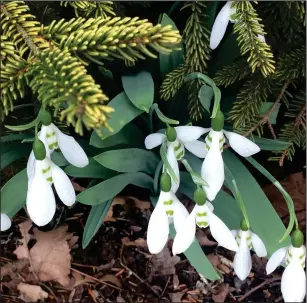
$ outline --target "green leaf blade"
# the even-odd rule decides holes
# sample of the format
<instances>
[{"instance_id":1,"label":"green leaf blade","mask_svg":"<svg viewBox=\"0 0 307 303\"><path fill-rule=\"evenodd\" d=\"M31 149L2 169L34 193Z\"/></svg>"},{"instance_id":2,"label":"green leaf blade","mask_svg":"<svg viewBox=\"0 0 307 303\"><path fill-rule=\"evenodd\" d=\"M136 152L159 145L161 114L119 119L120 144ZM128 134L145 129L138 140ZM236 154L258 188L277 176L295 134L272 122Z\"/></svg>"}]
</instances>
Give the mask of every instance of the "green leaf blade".
<instances>
[{"instance_id":1,"label":"green leaf blade","mask_svg":"<svg viewBox=\"0 0 307 303\"><path fill-rule=\"evenodd\" d=\"M148 113L154 99L154 83L152 77L150 73L146 71L141 71L139 74L133 75L122 76L122 82L124 90L128 97L135 107L139 109Z\"/></svg>"},{"instance_id":2,"label":"green leaf blade","mask_svg":"<svg viewBox=\"0 0 307 303\"><path fill-rule=\"evenodd\" d=\"M159 162L158 158L153 152L141 149L133 148L126 148L128 149L123 149L107 151L95 157L94 156L95 160L105 167L114 171L131 173L133 172L142 171L150 174L154 174L156 168Z\"/></svg>"},{"instance_id":3,"label":"green leaf blade","mask_svg":"<svg viewBox=\"0 0 307 303\"><path fill-rule=\"evenodd\" d=\"M144 173L138 172L136 173L129 173L123 174L113 177L98 184L80 193L76 198L77 201L83 204L90 205L97 205L105 202L114 197L119 193L129 184L135 185L141 187L151 189L153 188L153 179Z\"/></svg>"},{"instance_id":4,"label":"green leaf blade","mask_svg":"<svg viewBox=\"0 0 307 303\"><path fill-rule=\"evenodd\" d=\"M203 85L200 89L199 92L198 97L200 101L200 102L204 108L209 114L210 112L211 102L214 95L214 93L211 87L207 85Z\"/></svg>"}]
</instances>

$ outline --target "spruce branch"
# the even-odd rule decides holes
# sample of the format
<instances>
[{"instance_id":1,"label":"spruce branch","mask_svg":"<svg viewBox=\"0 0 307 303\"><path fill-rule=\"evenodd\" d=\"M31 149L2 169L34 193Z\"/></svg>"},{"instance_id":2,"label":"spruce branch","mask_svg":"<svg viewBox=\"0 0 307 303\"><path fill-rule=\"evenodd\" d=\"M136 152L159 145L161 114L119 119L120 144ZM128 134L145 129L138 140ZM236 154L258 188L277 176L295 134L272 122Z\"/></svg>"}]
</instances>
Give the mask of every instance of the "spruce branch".
<instances>
[{"instance_id":1,"label":"spruce branch","mask_svg":"<svg viewBox=\"0 0 307 303\"><path fill-rule=\"evenodd\" d=\"M68 125L73 124L77 133L83 134L83 125L88 129L97 129L103 126L108 127L107 120L107 115L114 110L104 104L108 99L101 90L99 85L96 84L91 76L87 74L84 66L66 50L63 51L55 47L53 50L48 49L42 52L38 55L39 61L35 62L29 71L27 76L32 78L30 85L33 91L38 94L38 99L42 102L43 106L54 106L56 115L63 105L66 104L65 109L61 110L60 115L61 121L65 118Z\"/></svg>"},{"instance_id":2,"label":"spruce branch","mask_svg":"<svg viewBox=\"0 0 307 303\"><path fill-rule=\"evenodd\" d=\"M257 12L249 1L235 1L230 5L236 12L233 17L236 21L234 24L234 33L237 33L238 35L237 41L241 49L241 54L244 55L248 53L248 62L253 72L259 68L264 77L268 76L268 75L273 73L275 69L274 65L275 63L271 50L270 46L259 37L260 36L264 37L265 33L262 24L260 24L261 19L258 16Z\"/></svg>"},{"instance_id":3,"label":"spruce branch","mask_svg":"<svg viewBox=\"0 0 307 303\"><path fill-rule=\"evenodd\" d=\"M132 18L127 17L125 18L104 18L100 17L95 19L88 19L80 18L66 22L62 19L58 24L52 23L49 26L42 29L42 36L61 49L66 49L79 57L82 62L92 61L99 64L101 59L112 60L116 58L133 62L139 59L144 59L148 56L153 58L157 58L155 52L168 54L177 47L181 39L178 31L169 26L154 25L146 20L139 20L138 17Z\"/></svg>"},{"instance_id":4,"label":"spruce branch","mask_svg":"<svg viewBox=\"0 0 307 303\"><path fill-rule=\"evenodd\" d=\"M115 15L113 7L113 2L111 1L101 1L97 0L99 1L61 1L60 5L67 7L68 3L72 8L73 6L76 17L83 16L87 17L91 16L96 17L94 18L101 17L105 18L111 15Z\"/></svg>"},{"instance_id":5,"label":"spruce branch","mask_svg":"<svg viewBox=\"0 0 307 303\"><path fill-rule=\"evenodd\" d=\"M240 59L235 62L225 66L222 69L218 70L213 80L215 81L216 85L218 85L226 87L236 82L244 79L250 75L251 71L245 59Z\"/></svg>"},{"instance_id":6,"label":"spruce branch","mask_svg":"<svg viewBox=\"0 0 307 303\"><path fill-rule=\"evenodd\" d=\"M184 79L187 73L188 68L187 66L183 64L166 75L166 76L161 86L160 91L160 95L163 100L169 100L169 99L174 97L174 96L181 87L184 81Z\"/></svg>"}]
</instances>

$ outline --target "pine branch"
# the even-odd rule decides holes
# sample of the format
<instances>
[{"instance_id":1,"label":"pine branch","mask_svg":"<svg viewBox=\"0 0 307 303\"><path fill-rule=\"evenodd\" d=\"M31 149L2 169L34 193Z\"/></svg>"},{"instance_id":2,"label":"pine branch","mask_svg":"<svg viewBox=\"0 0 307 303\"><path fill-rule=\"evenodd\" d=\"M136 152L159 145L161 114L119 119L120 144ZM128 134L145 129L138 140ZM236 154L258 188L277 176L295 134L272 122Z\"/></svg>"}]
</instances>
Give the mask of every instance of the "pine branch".
<instances>
[{"instance_id":1,"label":"pine branch","mask_svg":"<svg viewBox=\"0 0 307 303\"><path fill-rule=\"evenodd\" d=\"M83 134L83 125L88 129L97 129L103 126L108 127L107 120L107 114L114 110L104 104L108 99L101 90L99 85L96 84L91 76L86 74L86 70L82 64L67 51L63 51L55 47L52 51L48 49L42 52L38 56L39 59L28 72L27 76L32 78L30 85L33 91L38 94L38 99L42 102L43 106L54 106L56 115L63 103L68 106L60 112L60 118L62 121L65 117L67 125L73 124L77 133Z\"/></svg>"},{"instance_id":2,"label":"pine branch","mask_svg":"<svg viewBox=\"0 0 307 303\"><path fill-rule=\"evenodd\" d=\"M42 29L42 36L58 47L72 51L84 63L92 61L98 64L103 64L100 59L112 60L116 58L133 62L139 59L145 59L145 55L156 59L157 57L153 51L168 54L177 47L181 39L178 30L172 30L170 25L162 27L160 24L154 26L146 20L140 20L136 17L132 19L128 17L122 19L117 17L115 18L104 18L100 17L95 19L88 19L80 18L66 22L63 20L57 23L51 23L49 26ZM148 47L153 49L149 51Z\"/></svg>"},{"instance_id":3,"label":"pine branch","mask_svg":"<svg viewBox=\"0 0 307 303\"><path fill-rule=\"evenodd\" d=\"M61 5L65 7L69 4L70 6L74 8L75 14L77 17L82 16L87 17L92 16L96 17L94 18L101 17L106 18L111 15L114 16L115 14L113 8L113 2L111 1L101 1L97 0L99 1L61 1Z\"/></svg>"},{"instance_id":4,"label":"pine branch","mask_svg":"<svg viewBox=\"0 0 307 303\"><path fill-rule=\"evenodd\" d=\"M188 88L188 108L191 119L196 120L196 121L202 118L205 111L202 105L199 100L198 93L203 84L202 80L196 79L192 81L190 81Z\"/></svg>"},{"instance_id":5,"label":"pine branch","mask_svg":"<svg viewBox=\"0 0 307 303\"><path fill-rule=\"evenodd\" d=\"M288 80L290 81L295 80L301 77L305 78L306 62L306 50L305 45L300 46L302 47L289 51L291 52L284 53L280 58L277 64L275 77L276 76L283 80Z\"/></svg>"},{"instance_id":6,"label":"pine branch","mask_svg":"<svg viewBox=\"0 0 307 303\"><path fill-rule=\"evenodd\" d=\"M215 81L216 85L222 86L226 87L236 82L244 79L251 74L251 71L245 59L240 59L233 63L223 67L223 68L218 71L217 72L213 80Z\"/></svg>"},{"instance_id":7,"label":"pine branch","mask_svg":"<svg viewBox=\"0 0 307 303\"><path fill-rule=\"evenodd\" d=\"M184 78L186 76L187 72L187 67L186 65L182 65L167 74L161 86L160 91L160 95L162 99L167 100L174 97L174 96L183 84Z\"/></svg>"},{"instance_id":8,"label":"pine branch","mask_svg":"<svg viewBox=\"0 0 307 303\"><path fill-rule=\"evenodd\" d=\"M274 65L275 63L270 47L266 42L262 41L259 37L259 35L265 36L262 23L260 24L261 19L258 16L257 12L249 1L234 1L231 6L236 12L233 17L236 21L234 24L234 33L238 34L237 40L241 50L242 55L249 53L248 61L253 73L258 67L265 78L268 75L273 73L275 69Z\"/></svg>"}]
</instances>

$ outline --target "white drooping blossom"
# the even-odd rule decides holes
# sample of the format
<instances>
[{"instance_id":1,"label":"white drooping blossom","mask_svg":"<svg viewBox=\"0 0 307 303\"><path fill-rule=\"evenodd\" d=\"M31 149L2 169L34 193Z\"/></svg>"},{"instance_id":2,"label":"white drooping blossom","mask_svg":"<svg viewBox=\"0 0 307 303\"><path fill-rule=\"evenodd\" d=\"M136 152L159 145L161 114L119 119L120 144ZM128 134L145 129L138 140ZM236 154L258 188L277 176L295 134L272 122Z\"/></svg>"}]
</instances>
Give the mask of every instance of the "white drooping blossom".
<instances>
[{"instance_id":1,"label":"white drooping blossom","mask_svg":"<svg viewBox=\"0 0 307 303\"><path fill-rule=\"evenodd\" d=\"M303 244L303 234L299 231L295 231L301 234L298 242L292 240L292 244L286 247L283 247L274 252L268 261L266 268L267 274L271 274L279 265L283 264L286 267L282 275L281 284L281 290L283 298L285 302L302 302L306 294L306 275L304 270L305 266L306 256L306 248Z\"/></svg>"},{"instance_id":2,"label":"white drooping blossom","mask_svg":"<svg viewBox=\"0 0 307 303\"><path fill-rule=\"evenodd\" d=\"M256 254L260 257L264 257L268 254L265 246L263 242L260 237L251 231L246 227L246 228L242 226L240 230L233 230L232 232L238 242L239 248L235 255L233 265L234 270L236 274L242 281L246 279L250 273L252 266L252 262L250 250L253 248Z\"/></svg>"},{"instance_id":3,"label":"white drooping blossom","mask_svg":"<svg viewBox=\"0 0 307 303\"><path fill-rule=\"evenodd\" d=\"M232 17L236 12L235 8L231 8L231 1L228 1L222 8L217 16L213 25L210 37L210 48L213 50L218 47L225 34L229 22L236 23L237 21ZM260 41L265 42L265 39L263 35L258 34L257 36ZM253 21L258 23L257 19Z\"/></svg>"},{"instance_id":4,"label":"white drooping blossom","mask_svg":"<svg viewBox=\"0 0 307 303\"><path fill-rule=\"evenodd\" d=\"M41 145L39 149L43 149L45 153L43 157L39 159L35 159L35 150L32 151L33 157L29 157L27 165L28 187L26 203L28 213L33 222L39 226L43 226L49 223L53 218L56 208L56 204L54 194L51 186L53 184L60 199L65 205L70 206L74 204L76 195L72 184L69 178L61 168L51 161L49 150L45 148L46 144L45 140L46 138L46 132L47 128L42 128L39 137Z\"/></svg>"},{"instance_id":5,"label":"white drooping blossom","mask_svg":"<svg viewBox=\"0 0 307 303\"><path fill-rule=\"evenodd\" d=\"M0 229L1 231L5 231L9 229L11 226L11 221L7 214L1 213L1 229Z\"/></svg>"},{"instance_id":6,"label":"white drooping blossom","mask_svg":"<svg viewBox=\"0 0 307 303\"><path fill-rule=\"evenodd\" d=\"M232 149L240 155L244 157L248 157L260 151L260 149L258 145L243 136L236 133L223 130L224 120L223 113L219 111L214 119L212 119L212 128L208 130L209 133L205 139L206 145L206 150L207 154L203 162L201 169L201 176L208 185L208 187L203 187L209 200L213 201L220 190L223 184L225 178L224 171L224 164L222 156L223 146L225 142L225 136L226 136ZM206 132L208 132L206 128Z\"/></svg>"},{"instance_id":7,"label":"white drooping blossom","mask_svg":"<svg viewBox=\"0 0 307 303\"><path fill-rule=\"evenodd\" d=\"M189 214L184 205L180 202L176 196L171 190L171 180L169 175L164 173L161 179L161 191L155 208L150 218L148 226L147 235L147 242L149 251L153 254L157 254L162 251L167 242L169 234L169 224L173 221L176 231L182 225Z\"/></svg>"},{"instance_id":8,"label":"white drooping blossom","mask_svg":"<svg viewBox=\"0 0 307 303\"><path fill-rule=\"evenodd\" d=\"M167 127L166 134L160 133L156 133L149 135L145 138L145 147L148 149L152 149L166 142L167 146L167 159L173 170L177 178L177 182L172 181L172 190L175 194L179 186L180 180L179 172L178 161L182 159L185 153L185 148L195 155L200 158L204 158L206 154L205 143L198 140L197 139L208 130L204 128L195 126L181 126L177 127Z\"/></svg>"},{"instance_id":9,"label":"white drooping blossom","mask_svg":"<svg viewBox=\"0 0 307 303\"><path fill-rule=\"evenodd\" d=\"M201 205L196 204L191 212L181 225L177 231L173 244L172 250L174 255L182 253L190 247L195 238L196 229L196 225L202 228L209 227L211 232L212 237L217 241L219 245L233 251L237 251L238 247L237 243L234 237L231 232L222 220L214 214L214 207L210 202L206 201L206 203ZM196 198L194 194L194 198L197 203L202 202Z\"/></svg>"}]
</instances>

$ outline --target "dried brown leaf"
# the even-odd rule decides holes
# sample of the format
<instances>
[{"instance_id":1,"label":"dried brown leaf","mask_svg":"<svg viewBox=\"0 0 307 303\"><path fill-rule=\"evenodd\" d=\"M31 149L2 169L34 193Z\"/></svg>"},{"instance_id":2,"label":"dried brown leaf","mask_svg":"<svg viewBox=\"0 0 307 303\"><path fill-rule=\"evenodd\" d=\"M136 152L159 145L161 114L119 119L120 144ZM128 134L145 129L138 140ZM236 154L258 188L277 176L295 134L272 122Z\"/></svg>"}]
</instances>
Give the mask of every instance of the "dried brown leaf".
<instances>
[{"instance_id":1,"label":"dried brown leaf","mask_svg":"<svg viewBox=\"0 0 307 303\"><path fill-rule=\"evenodd\" d=\"M18 225L22 237L21 239L22 245L18 246L13 253L17 256L18 259L22 259L24 258L28 259L29 257L29 250L27 245L31 238L31 236L29 233L30 230L33 224L31 220L26 220L28 221L23 222Z\"/></svg>"},{"instance_id":2,"label":"dried brown leaf","mask_svg":"<svg viewBox=\"0 0 307 303\"><path fill-rule=\"evenodd\" d=\"M115 285L120 288L122 287L122 283L121 282L116 276L111 274L106 274L108 275L105 275L99 279L100 281L105 282L109 282Z\"/></svg>"},{"instance_id":3,"label":"dried brown leaf","mask_svg":"<svg viewBox=\"0 0 307 303\"><path fill-rule=\"evenodd\" d=\"M175 303L178 302L182 302L182 298L184 294L183 292L178 292L174 293L169 293L169 295L171 302Z\"/></svg>"},{"instance_id":4,"label":"dried brown leaf","mask_svg":"<svg viewBox=\"0 0 307 303\"><path fill-rule=\"evenodd\" d=\"M72 182L73 187L76 192L81 192L85 190L87 188L85 188L81 186L77 183L72 181L71 184Z\"/></svg>"},{"instance_id":5,"label":"dried brown leaf","mask_svg":"<svg viewBox=\"0 0 307 303\"><path fill-rule=\"evenodd\" d=\"M211 263L215 268L220 270L227 274L231 272L231 269L226 265L222 262L222 257L214 254L209 254L207 257Z\"/></svg>"},{"instance_id":6,"label":"dried brown leaf","mask_svg":"<svg viewBox=\"0 0 307 303\"><path fill-rule=\"evenodd\" d=\"M125 205L126 203L125 199L116 197L117 198L113 199L112 203L107 213L107 214L104 219L104 222L115 222L116 220L117 219L113 217L113 207L116 205Z\"/></svg>"},{"instance_id":7,"label":"dried brown leaf","mask_svg":"<svg viewBox=\"0 0 307 303\"><path fill-rule=\"evenodd\" d=\"M180 257L178 256L171 256L170 250L169 250L167 246L165 246L163 250L159 253L153 256L152 261L152 273L156 274L157 275L174 275L175 273L175 265L180 261Z\"/></svg>"},{"instance_id":8,"label":"dried brown leaf","mask_svg":"<svg viewBox=\"0 0 307 303\"><path fill-rule=\"evenodd\" d=\"M72 284L69 288L75 288L81 285L91 283L95 283L95 281L85 276L73 271L72 274L72 280L71 278Z\"/></svg>"},{"instance_id":9,"label":"dried brown leaf","mask_svg":"<svg viewBox=\"0 0 307 303\"><path fill-rule=\"evenodd\" d=\"M217 244L217 242L209 240L208 237L208 229L205 230L199 229L196 232L196 237L200 245L205 246L216 246Z\"/></svg>"},{"instance_id":10,"label":"dried brown leaf","mask_svg":"<svg viewBox=\"0 0 307 303\"><path fill-rule=\"evenodd\" d=\"M42 289L40 286L32 285L24 283L21 283L17 285L17 288L22 295L23 295L25 300L29 302L36 302L39 300L43 300L47 298L48 298L48 293L42 290Z\"/></svg>"},{"instance_id":11,"label":"dried brown leaf","mask_svg":"<svg viewBox=\"0 0 307 303\"><path fill-rule=\"evenodd\" d=\"M129 241L131 240L127 237L125 237L121 239L122 243L123 244L127 246L131 246L140 247L146 248L147 246L147 241L145 239L141 238L139 238L133 241Z\"/></svg>"},{"instance_id":12,"label":"dried brown leaf","mask_svg":"<svg viewBox=\"0 0 307 303\"><path fill-rule=\"evenodd\" d=\"M115 261L113 258L109 263L105 264L103 264L97 267L97 271L106 271L112 269L115 263Z\"/></svg>"},{"instance_id":13,"label":"dried brown leaf","mask_svg":"<svg viewBox=\"0 0 307 303\"><path fill-rule=\"evenodd\" d=\"M219 289L217 294L214 294L213 293L212 298L214 301L215 302L225 302L225 300L228 294L229 294L230 288L229 284L226 284L224 283L220 285Z\"/></svg>"}]
</instances>

